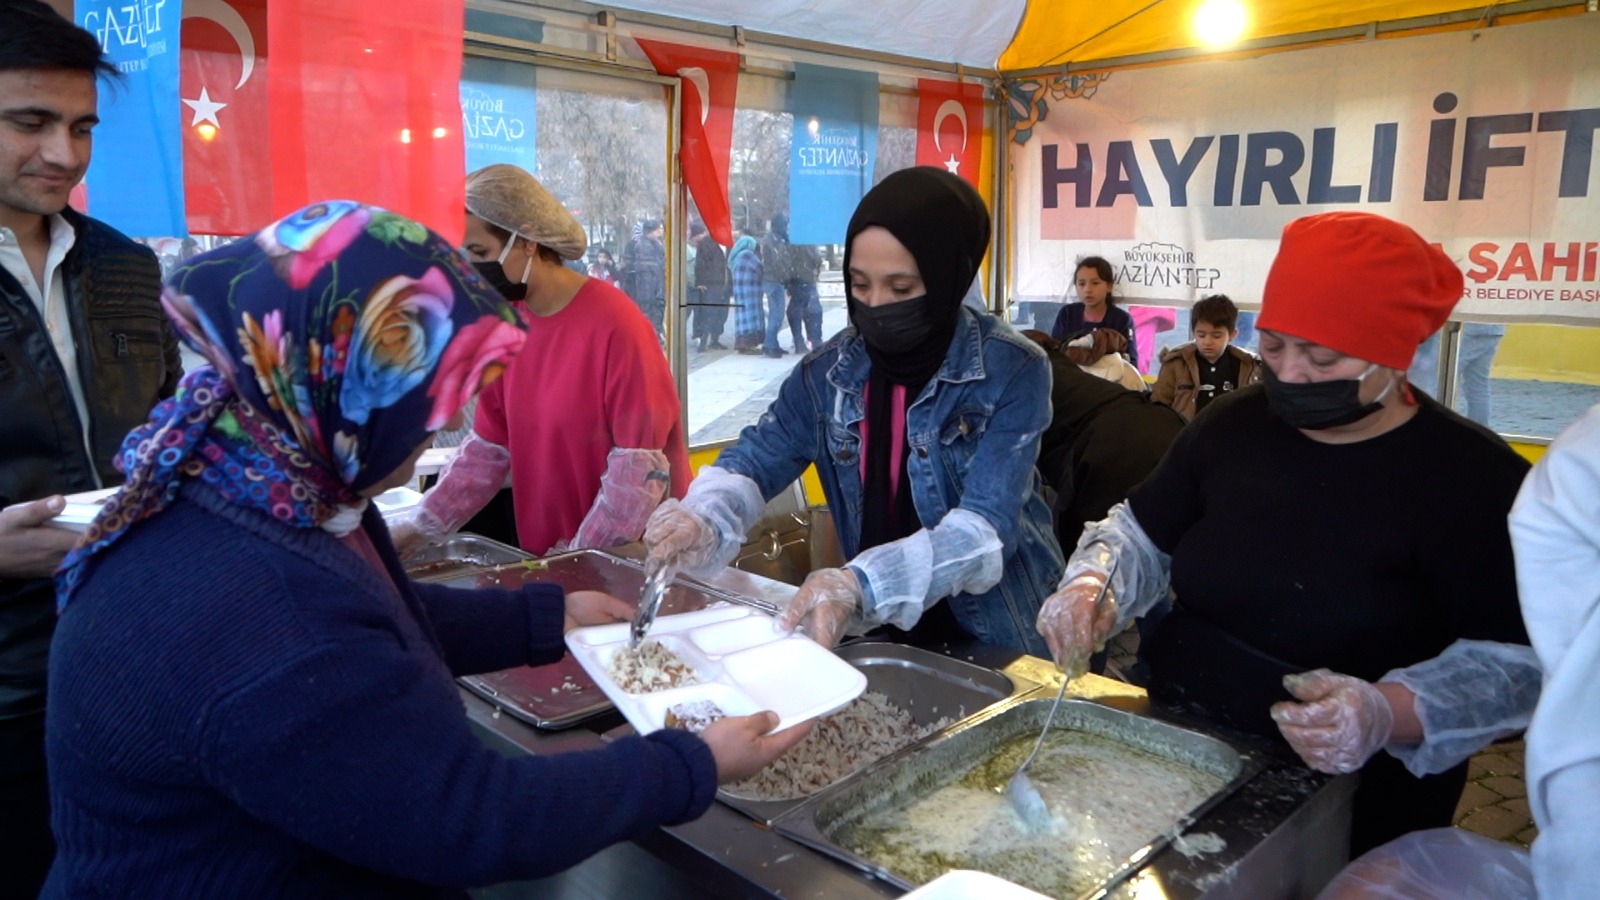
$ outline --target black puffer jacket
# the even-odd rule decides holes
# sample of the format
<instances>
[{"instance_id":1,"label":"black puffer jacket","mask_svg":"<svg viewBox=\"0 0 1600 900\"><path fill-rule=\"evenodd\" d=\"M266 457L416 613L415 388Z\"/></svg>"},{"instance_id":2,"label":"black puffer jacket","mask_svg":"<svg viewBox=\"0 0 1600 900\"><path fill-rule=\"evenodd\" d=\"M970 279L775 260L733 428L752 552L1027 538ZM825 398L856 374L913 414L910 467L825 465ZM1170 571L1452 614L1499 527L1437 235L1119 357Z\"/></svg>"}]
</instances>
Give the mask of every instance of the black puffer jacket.
<instances>
[{"instance_id":1,"label":"black puffer jacket","mask_svg":"<svg viewBox=\"0 0 1600 900\"><path fill-rule=\"evenodd\" d=\"M112 463L127 432L145 421L153 405L174 392L182 370L176 337L159 304L161 273L153 253L110 227L69 210L63 213L76 232L76 241L62 263L62 275L77 351L77 365L89 418L90 457L68 383L36 305L9 272L0 267L0 467L0 506L121 483L122 478ZM53 592L47 580L24 581L0 578L0 719L36 711L43 703L44 658L54 618Z\"/></svg>"}]
</instances>

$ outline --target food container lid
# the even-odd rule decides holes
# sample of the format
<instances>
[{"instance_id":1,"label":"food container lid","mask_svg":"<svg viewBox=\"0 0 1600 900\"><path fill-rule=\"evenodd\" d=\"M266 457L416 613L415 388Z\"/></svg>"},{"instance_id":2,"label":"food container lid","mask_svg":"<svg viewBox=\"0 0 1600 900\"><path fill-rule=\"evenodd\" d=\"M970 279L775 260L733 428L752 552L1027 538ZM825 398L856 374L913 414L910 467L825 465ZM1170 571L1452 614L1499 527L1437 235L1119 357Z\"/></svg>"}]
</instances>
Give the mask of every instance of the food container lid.
<instances>
[{"instance_id":1,"label":"food container lid","mask_svg":"<svg viewBox=\"0 0 1600 900\"><path fill-rule=\"evenodd\" d=\"M903 895L903 900L1050 900L1046 896L988 873L971 870L951 870L919 888Z\"/></svg>"},{"instance_id":2,"label":"food container lid","mask_svg":"<svg viewBox=\"0 0 1600 900\"><path fill-rule=\"evenodd\" d=\"M641 694L625 690L613 677L609 668L616 653L626 650L630 625L622 623L573 629L565 638L573 656L641 735L663 728L669 708L708 699L727 715L745 715L770 709L780 717L776 731L839 710L866 690L867 677L831 651L800 635L785 635L777 630L773 619L759 610L733 605L719 605L696 611L659 617L648 635L692 669L697 682Z\"/></svg>"}]
</instances>

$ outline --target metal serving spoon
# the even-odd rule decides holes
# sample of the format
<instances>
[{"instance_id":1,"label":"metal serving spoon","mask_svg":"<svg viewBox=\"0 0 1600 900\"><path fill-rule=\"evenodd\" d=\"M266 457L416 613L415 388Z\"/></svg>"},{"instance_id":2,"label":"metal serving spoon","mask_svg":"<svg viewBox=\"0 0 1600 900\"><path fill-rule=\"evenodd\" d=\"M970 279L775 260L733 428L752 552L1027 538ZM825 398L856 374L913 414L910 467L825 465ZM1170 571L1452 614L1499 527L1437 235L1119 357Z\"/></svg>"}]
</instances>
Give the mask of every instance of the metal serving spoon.
<instances>
[{"instance_id":1,"label":"metal serving spoon","mask_svg":"<svg viewBox=\"0 0 1600 900\"><path fill-rule=\"evenodd\" d=\"M1065 672L1058 694L1051 706L1043 727L1030 753L1016 773L1008 780L1004 792L1010 804L1023 824L1030 830L1037 831L1047 830L1052 820L1048 807L1037 787L1027 775L1026 771L1037 755L1050 728L1069 682L1086 672L1087 659L1082 666L1073 665L1072 670ZM1092 615L1097 619L1107 591L1116 570L1116 561L1114 558L1104 583L1096 596Z\"/></svg>"},{"instance_id":2,"label":"metal serving spoon","mask_svg":"<svg viewBox=\"0 0 1600 900\"><path fill-rule=\"evenodd\" d=\"M675 567L655 557L646 559L644 583L636 613L631 625L628 645L629 649L636 649L650 628L673 578Z\"/></svg>"}]
</instances>

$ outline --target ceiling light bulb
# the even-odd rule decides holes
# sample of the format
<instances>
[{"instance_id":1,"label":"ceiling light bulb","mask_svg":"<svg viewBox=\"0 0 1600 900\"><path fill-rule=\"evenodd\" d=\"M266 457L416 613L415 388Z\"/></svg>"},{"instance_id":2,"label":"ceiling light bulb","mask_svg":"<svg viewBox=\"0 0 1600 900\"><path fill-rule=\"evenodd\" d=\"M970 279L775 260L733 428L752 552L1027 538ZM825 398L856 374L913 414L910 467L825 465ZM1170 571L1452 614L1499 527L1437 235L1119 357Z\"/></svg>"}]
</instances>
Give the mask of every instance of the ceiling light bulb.
<instances>
[{"instance_id":1,"label":"ceiling light bulb","mask_svg":"<svg viewBox=\"0 0 1600 900\"><path fill-rule=\"evenodd\" d=\"M1202 46L1213 48L1227 47L1237 43L1246 30L1247 13L1241 0L1206 0L1195 12L1192 22L1193 31Z\"/></svg>"}]
</instances>

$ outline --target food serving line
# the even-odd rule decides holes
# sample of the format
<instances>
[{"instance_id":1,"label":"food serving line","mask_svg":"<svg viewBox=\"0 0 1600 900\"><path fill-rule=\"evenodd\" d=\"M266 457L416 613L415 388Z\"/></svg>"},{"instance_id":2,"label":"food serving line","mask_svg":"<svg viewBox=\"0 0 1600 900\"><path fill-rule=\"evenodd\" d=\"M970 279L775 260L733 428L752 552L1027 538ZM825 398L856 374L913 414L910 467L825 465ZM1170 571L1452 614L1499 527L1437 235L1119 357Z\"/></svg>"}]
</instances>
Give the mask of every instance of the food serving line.
<instances>
[{"instance_id":1,"label":"food serving line","mask_svg":"<svg viewBox=\"0 0 1600 900\"><path fill-rule=\"evenodd\" d=\"M1011 739L1033 743L1063 676L1051 662L973 641L927 649L865 641L841 646L837 654L865 676L868 687L904 709L927 736L806 797L780 800L736 796L727 785L703 817L599 854L572 874L602 872L617 884L678 886L677 896L870 898L899 896L918 881L903 864L886 863L862 849L857 834L881 811L927 794L957 771L977 766ZM1070 683L1055 729L1104 737L1211 773L1218 785L1173 828L1163 830L1064 896L1092 897L1311 896L1345 863L1352 779L1317 775L1286 751L1150 703L1141 688L1088 674ZM544 755L596 748L633 730L570 654L561 663L461 679L462 695L471 724L500 752ZM626 598L637 597L645 579L642 565L622 552L581 551L534 561L513 548L469 535L459 535L412 562L413 578L465 586L551 581L570 589L598 589ZM796 588L731 568L708 580L677 577L667 593L658 622L684 612L714 620L740 615L725 604L775 613ZM1071 841L1050 835L1063 858L1072 855ZM515 886L501 886L494 897L515 896ZM627 707L636 722L643 707Z\"/></svg>"}]
</instances>

